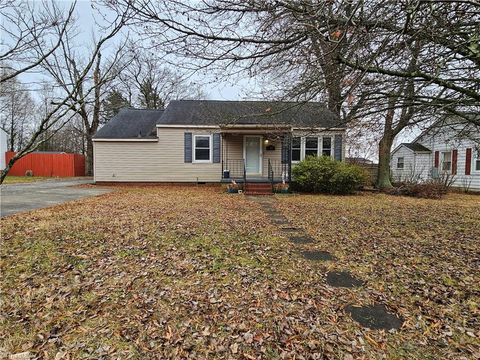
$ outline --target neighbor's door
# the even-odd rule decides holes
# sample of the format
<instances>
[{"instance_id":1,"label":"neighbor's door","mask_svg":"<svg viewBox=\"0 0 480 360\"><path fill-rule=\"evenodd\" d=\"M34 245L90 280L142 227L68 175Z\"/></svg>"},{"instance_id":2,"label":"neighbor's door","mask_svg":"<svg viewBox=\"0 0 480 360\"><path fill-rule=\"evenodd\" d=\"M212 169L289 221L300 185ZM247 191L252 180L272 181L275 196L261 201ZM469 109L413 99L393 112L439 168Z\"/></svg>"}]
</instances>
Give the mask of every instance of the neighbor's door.
<instances>
[{"instance_id":1,"label":"neighbor's door","mask_svg":"<svg viewBox=\"0 0 480 360\"><path fill-rule=\"evenodd\" d=\"M244 157L246 164L246 174L252 174L261 175L262 163L262 136L244 136Z\"/></svg>"}]
</instances>

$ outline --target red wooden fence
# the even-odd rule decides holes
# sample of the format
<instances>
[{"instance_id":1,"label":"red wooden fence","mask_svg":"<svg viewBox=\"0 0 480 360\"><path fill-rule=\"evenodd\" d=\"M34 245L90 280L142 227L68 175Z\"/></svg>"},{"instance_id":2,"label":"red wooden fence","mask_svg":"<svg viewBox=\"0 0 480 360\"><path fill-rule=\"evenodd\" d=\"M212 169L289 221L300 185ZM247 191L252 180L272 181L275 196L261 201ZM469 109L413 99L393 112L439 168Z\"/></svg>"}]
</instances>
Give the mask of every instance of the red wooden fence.
<instances>
[{"instance_id":1,"label":"red wooden fence","mask_svg":"<svg viewBox=\"0 0 480 360\"><path fill-rule=\"evenodd\" d=\"M85 176L85 156L79 154L67 153L61 153L35 152L27 155L16 161L12 168L8 174L14 176L24 176L27 171L31 170L34 176L57 177L64 177ZM15 154L14 152L6 152L5 156L7 164Z\"/></svg>"}]
</instances>

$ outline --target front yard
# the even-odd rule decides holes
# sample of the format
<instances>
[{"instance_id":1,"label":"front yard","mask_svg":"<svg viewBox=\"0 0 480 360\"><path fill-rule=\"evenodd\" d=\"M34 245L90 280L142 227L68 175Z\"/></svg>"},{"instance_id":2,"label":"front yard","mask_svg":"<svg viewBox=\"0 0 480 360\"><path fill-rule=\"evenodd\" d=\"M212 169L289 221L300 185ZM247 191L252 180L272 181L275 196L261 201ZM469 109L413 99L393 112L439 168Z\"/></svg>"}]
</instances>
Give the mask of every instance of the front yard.
<instances>
[{"instance_id":1,"label":"front yard","mask_svg":"<svg viewBox=\"0 0 480 360\"><path fill-rule=\"evenodd\" d=\"M296 226L300 226L316 241L312 244L297 245L289 241L287 234L274 224L258 203L247 197L221 193L218 188L154 187L132 188L126 187L105 195L2 219L0 339L0 352L27 352L45 358L196 358L316 358L349 359L359 358L424 359L457 358L474 359L480 357L480 197L454 194L443 200L423 200L375 194L339 197L277 195L272 203ZM381 303L404 319L403 327L397 331L369 330L356 323L345 310L346 305L360 305ZM351 289L329 287L325 281L327 271L346 270L365 282L362 287ZM327 250L336 257L336 261L314 262L301 257L301 250Z\"/></svg>"}]
</instances>

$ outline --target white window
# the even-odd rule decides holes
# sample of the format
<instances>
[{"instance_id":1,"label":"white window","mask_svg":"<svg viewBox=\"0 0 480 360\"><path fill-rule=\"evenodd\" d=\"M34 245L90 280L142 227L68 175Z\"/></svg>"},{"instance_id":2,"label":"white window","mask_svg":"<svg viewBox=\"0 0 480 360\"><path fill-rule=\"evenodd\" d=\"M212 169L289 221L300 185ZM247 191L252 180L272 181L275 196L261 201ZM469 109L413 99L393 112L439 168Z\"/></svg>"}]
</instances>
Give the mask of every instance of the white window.
<instances>
[{"instance_id":1,"label":"white window","mask_svg":"<svg viewBox=\"0 0 480 360\"><path fill-rule=\"evenodd\" d=\"M305 157L310 156L318 156L318 138L316 137L306 137L305 144Z\"/></svg>"},{"instance_id":2,"label":"white window","mask_svg":"<svg viewBox=\"0 0 480 360\"><path fill-rule=\"evenodd\" d=\"M299 137L293 137L292 142L292 160L293 162L297 162L301 160L301 138Z\"/></svg>"},{"instance_id":3,"label":"white window","mask_svg":"<svg viewBox=\"0 0 480 360\"><path fill-rule=\"evenodd\" d=\"M473 159L474 163L473 167L474 171L480 171L480 150L479 150L476 155L476 158Z\"/></svg>"},{"instance_id":4,"label":"white window","mask_svg":"<svg viewBox=\"0 0 480 360\"><path fill-rule=\"evenodd\" d=\"M441 167L442 171L451 171L452 165L452 155L451 151L441 152L442 158L441 156L442 162L442 163Z\"/></svg>"},{"instance_id":5,"label":"white window","mask_svg":"<svg viewBox=\"0 0 480 360\"><path fill-rule=\"evenodd\" d=\"M193 158L193 162L200 163L207 163L211 162L212 156L211 152L212 148L212 135L194 135Z\"/></svg>"},{"instance_id":6,"label":"white window","mask_svg":"<svg viewBox=\"0 0 480 360\"><path fill-rule=\"evenodd\" d=\"M398 157L397 160L397 169L403 169L404 167L404 157Z\"/></svg>"},{"instance_id":7,"label":"white window","mask_svg":"<svg viewBox=\"0 0 480 360\"><path fill-rule=\"evenodd\" d=\"M323 137L322 142L322 155L325 156L332 156L332 138L330 137Z\"/></svg>"}]
</instances>

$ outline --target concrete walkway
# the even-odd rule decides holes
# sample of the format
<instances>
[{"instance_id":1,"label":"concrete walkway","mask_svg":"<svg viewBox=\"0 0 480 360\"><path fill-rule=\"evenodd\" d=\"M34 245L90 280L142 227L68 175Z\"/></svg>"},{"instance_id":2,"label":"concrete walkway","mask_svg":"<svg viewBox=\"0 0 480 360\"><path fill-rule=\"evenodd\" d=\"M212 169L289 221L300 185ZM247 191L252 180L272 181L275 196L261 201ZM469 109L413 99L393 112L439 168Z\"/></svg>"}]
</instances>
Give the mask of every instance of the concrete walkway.
<instances>
[{"instance_id":1,"label":"concrete walkway","mask_svg":"<svg viewBox=\"0 0 480 360\"><path fill-rule=\"evenodd\" d=\"M75 185L88 184L93 183L92 179L81 179L75 178L71 179L48 180L29 183L9 184L1 185L0 190L1 195L0 206L0 216L2 217L18 213L35 209L48 207L69 201L91 196L103 194L112 191L107 188L83 188L75 187Z\"/></svg>"}]
</instances>

